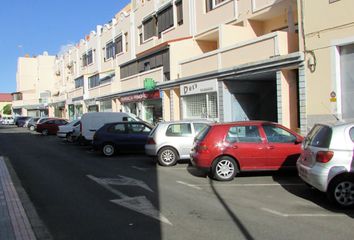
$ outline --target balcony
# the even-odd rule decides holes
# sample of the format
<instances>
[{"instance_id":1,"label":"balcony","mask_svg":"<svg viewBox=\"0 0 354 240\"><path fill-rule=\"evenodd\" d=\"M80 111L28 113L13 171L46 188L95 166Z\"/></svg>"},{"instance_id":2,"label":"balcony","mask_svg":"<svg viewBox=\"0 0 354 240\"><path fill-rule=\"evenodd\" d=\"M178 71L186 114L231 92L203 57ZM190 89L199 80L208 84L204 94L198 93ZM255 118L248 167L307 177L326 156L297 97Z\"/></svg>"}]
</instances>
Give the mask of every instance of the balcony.
<instances>
[{"instance_id":1,"label":"balcony","mask_svg":"<svg viewBox=\"0 0 354 240\"><path fill-rule=\"evenodd\" d=\"M146 71L142 73L138 74L122 79L121 80L121 89L125 91L128 91L134 89L144 88L144 80L147 78L153 79L156 83L162 82L164 78L163 69L162 67L151 70L147 71Z\"/></svg>"},{"instance_id":2,"label":"balcony","mask_svg":"<svg viewBox=\"0 0 354 240\"><path fill-rule=\"evenodd\" d=\"M181 77L186 77L232 67L243 64L266 60L276 56L285 55L298 51L298 35L294 33L282 32L278 31L256 38L248 40L209 52L204 54L182 62L180 63Z\"/></svg>"},{"instance_id":3,"label":"balcony","mask_svg":"<svg viewBox=\"0 0 354 240\"><path fill-rule=\"evenodd\" d=\"M80 97L83 97L84 94L83 87L79 87L81 88L78 88L68 92L68 99L72 99Z\"/></svg>"},{"instance_id":4,"label":"balcony","mask_svg":"<svg viewBox=\"0 0 354 240\"><path fill-rule=\"evenodd\" d=\"M111 83L107 83L107 84L102 85L89 89L89 98L93 98L100 97L102 96L111 94Z\"/></svg>"}]
</instances>

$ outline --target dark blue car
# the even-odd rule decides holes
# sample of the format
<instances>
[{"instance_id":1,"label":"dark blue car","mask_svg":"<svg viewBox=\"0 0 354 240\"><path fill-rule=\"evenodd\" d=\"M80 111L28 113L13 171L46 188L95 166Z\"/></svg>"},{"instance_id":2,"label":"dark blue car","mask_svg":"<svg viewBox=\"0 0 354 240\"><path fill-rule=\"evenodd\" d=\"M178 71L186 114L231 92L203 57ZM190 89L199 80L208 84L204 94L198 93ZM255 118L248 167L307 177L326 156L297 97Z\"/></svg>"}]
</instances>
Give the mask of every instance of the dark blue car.
<instances>
[{"instance_id":1,"label":"dark blue car","mask_svg":"<svg viewBox=\"0 0 354 240\"><path fill-rule=\"evenodd\" d=\"M147 140L149 134L153 127L149 124L144 122L116 122L112 123L109 123L98 129L94 135L92 144L93 144L94 149L99 150L106 156L112 156L118 152L144 152L144 147Z\"/></svg>"},{"instance_id":2,"label":"dark blue car","mask_svg":"<svg viewBox=\"0 0 354 240\"><path fill-rule=\"evenodd\" d=\"M30 119L32 117L26 116L19 116L15 117L15 118L14 122L17 127L23 127L25 125L26 121Z\"/></svg>"}]
</instances>

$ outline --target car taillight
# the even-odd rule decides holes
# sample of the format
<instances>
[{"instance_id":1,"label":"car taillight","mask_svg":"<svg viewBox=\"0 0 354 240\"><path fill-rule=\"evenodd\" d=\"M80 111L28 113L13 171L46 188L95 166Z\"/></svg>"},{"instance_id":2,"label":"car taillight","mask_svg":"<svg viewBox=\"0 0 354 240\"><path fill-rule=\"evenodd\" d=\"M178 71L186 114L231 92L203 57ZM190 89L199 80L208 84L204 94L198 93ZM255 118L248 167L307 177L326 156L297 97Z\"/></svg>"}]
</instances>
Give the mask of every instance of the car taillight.
<instances>
[{"instance_id":1,"label":"car taillight","mask_svg":"<svg viewBox=\"0 0 354 240\"><path fill-rule=\"evenodd\" d=\"M147 144L152 145L156 144L156 143L153 138L148 138L147 141L146 145Z\"/></svg>"},{"instance_id":2,"label":"car taillight","mask_svg":"<svg viewBox=\"0 0 354 240\"><path fill-rule=\"evenodd\" d=\"M208 152L208 147L205 143L201 142L197 144L195 148L196 151L201 153L202 152Z\"/></svg>"},{"instance_id":3,"label":"car taillight","mask_svg":"<svg viewBox=\"0 0 354 240\"><path fill-rule=\"evenodd\" d=\"M316 161L318 162L325 163L329 162L332 158L334 154L332 151L319 151L318 153L317 151L316 157Z\"/></svg>"}]
</instances>

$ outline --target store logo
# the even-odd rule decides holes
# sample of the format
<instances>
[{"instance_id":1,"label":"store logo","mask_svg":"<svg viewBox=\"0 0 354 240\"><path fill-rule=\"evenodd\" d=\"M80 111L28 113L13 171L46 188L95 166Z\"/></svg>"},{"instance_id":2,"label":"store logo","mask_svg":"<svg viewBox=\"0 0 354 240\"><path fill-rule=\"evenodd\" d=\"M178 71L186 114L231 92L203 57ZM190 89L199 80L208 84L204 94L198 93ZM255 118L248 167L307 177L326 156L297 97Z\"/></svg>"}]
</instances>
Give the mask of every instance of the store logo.
<instances>
[{"instance_id":1,"label":"store logo","mask_svg":"<svg viewBox=\"0 0 354 240\"><path fill-rule=\"evenodd\" d=\"M186 95L188 93L192 92L198 88L198 86L196 82L195 84L189 85L184 86L183 89L183 94Z\"/></svg>"}]
</instances>

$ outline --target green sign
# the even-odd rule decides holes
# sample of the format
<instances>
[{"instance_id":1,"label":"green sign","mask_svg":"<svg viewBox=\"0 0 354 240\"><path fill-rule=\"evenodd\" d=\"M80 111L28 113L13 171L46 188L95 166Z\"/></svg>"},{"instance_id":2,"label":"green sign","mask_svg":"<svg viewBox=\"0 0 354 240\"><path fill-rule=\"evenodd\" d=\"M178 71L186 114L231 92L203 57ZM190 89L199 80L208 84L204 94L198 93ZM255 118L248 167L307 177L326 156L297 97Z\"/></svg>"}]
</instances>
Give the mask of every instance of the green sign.
<instances>
[{"instance_id":1,"label":"green sign","mask_svg":"<svg viewBox=\"0 0 354 240\"><path fill-rule=\"evenodd\" d=\"M144 88L149 91L152 90L154 90L156 86L156 83L153 78L145 78L144 83Z\"/></svg>"}]
</instances>

